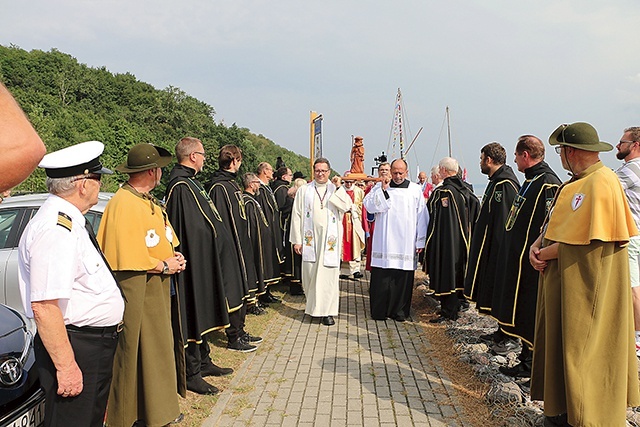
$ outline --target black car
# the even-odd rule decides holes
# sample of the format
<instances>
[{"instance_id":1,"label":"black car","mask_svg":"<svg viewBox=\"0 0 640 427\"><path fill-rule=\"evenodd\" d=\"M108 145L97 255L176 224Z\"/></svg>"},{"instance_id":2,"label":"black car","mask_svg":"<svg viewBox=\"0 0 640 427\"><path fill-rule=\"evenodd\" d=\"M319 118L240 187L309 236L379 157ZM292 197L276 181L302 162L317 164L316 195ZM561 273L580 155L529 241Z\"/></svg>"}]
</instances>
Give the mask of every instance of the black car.
<instances>
[{"instance_id":1,"label":"black car","mask_svg":"<svg viewBox=\"0 0 640 427\"><path fill-rule=\"evenodd\" d=\"M34 323L17 311L0 303L0 427L33 427L42 425L44 418L44 406L45 396L40 387L36 365L33 344L35 329Z\"/></svg>"}]
</instances>

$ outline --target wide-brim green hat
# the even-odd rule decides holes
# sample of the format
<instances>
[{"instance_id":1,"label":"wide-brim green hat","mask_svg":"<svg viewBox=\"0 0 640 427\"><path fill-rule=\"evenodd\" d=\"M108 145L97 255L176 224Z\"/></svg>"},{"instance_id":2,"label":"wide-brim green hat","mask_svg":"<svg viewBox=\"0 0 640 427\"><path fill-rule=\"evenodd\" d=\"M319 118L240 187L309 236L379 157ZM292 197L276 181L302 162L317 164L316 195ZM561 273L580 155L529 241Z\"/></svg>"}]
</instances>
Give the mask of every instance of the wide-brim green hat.
<instances>
[{"instance_id":1,"label":"wide-brim green hat","mask_svg":"<svg viewBox=\"0 0 640 427\"><path fill-rule=\"evenodd\" d=\"M583 150L595 152L611 151L614 147L606 142L600 141L597 131L593 126L585 122L577 122L572 124L562 124L553 132L549 138L550 145L564 145Z\"/></svg>"},{"instance_id":2,"label":"wide-brim green hat","mask_svg":"<svg viewBox=\"0 0 640 427\"><path fill-rule=\"evenodd\" d=\"M172 156L169 151L161 147L148 143L141 143L132 147L129 151L127 156L127 160L115 168L116 171L124 173L132 173L139 172L155 168L161 168L166 166L172 161Z\"/></svg>"}]
</instances>

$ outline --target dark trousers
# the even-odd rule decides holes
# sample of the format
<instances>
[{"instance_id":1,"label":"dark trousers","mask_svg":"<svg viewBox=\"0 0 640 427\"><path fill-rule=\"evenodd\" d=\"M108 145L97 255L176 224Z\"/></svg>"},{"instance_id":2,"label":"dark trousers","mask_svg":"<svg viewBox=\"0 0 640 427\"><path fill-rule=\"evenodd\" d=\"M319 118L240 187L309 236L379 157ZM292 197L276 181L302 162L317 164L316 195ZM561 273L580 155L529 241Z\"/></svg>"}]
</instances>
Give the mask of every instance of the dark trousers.
<instances>
[{"instance_id":1,"label":"dark trousers","mask_svg":"<svg viewBox=\"0 0 640 427\"><path fill-rule=\"evenodd\" d=\"M447 295L440 296L441 306L441 315L449 319L457 320L461 304L461 301L465 298L462 292L459 290Z\"/></svg>"},{"instance_id":2,"label":"dark trousers","mask_svg":"<svg viewBox=\"0 0 640 427\"><path fill-rule=\"evenodd\" d=\"M389 317L393 319L398 318L407 318L410 313L411 301L413 288L414 270L409 271L371 267L370 292L370 301L371 315L374 320L383 320Z\"/></svg>"},{"instance_id":3,"label":"dark trousers","mask_svg":"<svg viewBox=\"0 0 640 427\"><path fill-rule=\"evenodd\" d=\"M83 390L77 397L63 397L57 394L58 385L55 367L38 334L37 333L34 342L34 348L41 384L46 396L45 407L45 427L61 426L102 427L105 414L112 376L114 354L116 349L117 341L117 333L106 334L102 335L80 332L68 331L68 335L75 357L76 362L83 374Z\"/></svg>"},{"instance_id":4,"label":"dark trousers","mask_svg":"<svg viewBox=\"0 0 640 427\"><path fill-rule=\"evenodd\" d=\"M206 336L202 336L202 343L198 344L194 342L188 342L185 352L186 370L186 374L187 378L199 374L202 368L212 363L210 357L210 348Z\"/></svg>"},{"instance_id":5,"label":"dark trousers","mask_svg":"<svg viewBox=\"0 0 640 427\"><path fill-rule=\"evenodd\" d=\"M229 314L229 318L230 326L225 330L227 337L229 343L232 343L245 334L244 330L247 307L246 301L244 302L241 308Z\"/></svg>"}]
</instances>

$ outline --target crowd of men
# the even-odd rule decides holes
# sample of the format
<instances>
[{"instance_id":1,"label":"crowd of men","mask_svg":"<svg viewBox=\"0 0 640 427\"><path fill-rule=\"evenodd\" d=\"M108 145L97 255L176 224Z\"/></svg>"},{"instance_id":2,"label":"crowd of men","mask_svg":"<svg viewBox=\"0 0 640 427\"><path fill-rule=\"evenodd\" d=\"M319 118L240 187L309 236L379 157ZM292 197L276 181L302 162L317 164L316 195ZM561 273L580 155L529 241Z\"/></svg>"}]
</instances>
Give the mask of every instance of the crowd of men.
<instances>
[{"instance_id":1,"label":"crowd of men","mask_svg":"<svg viewBox=\"0 0 640 427\"><path fill-rule=\"evenodd\" d=\"M217 366L211 360L207 334L216 330L225 330L228 350L252 353L263 340L244 330L248 305L263 311L265 305L279 301L268 289L285 277L293 286L301 284L300 275L295 283L294 260L285 267L286 248L284 237L289 235L290 214L297 186L288 188L293 174L285 165L279 169L272 184L273 167L261 162L256 172L237 177L243 157L240 148L228 144L218 152L219 168L205 185L196 178L203 168L207 154L200 139L186 136L175 145L176 165L171 169L163 202L150 193L160 182L163 170L173 159L173 155L163 148L145 143L134 145L116 170L129 176L107 204L96 236L82 215L97 203L102 174L112 174L99 160L105 145L96 141L85 142L45 155L39 165L45 169L50 196L26 229L19 246L20 284L26 313L35 319L38 329L35 346L42 384L46 392L45 425L103 425L104 418L109 426L166 425L182 420L177 396L186 396L186 389L201 394L215 394L219 390L203 378L231 374L234 370Z\"/></svg>"},{"instance_id":2,"label":"crowd of men","mask_svg":"<svg viewBox=\"0 0 640 427\"><path fill-rule=\"evenodd\" d=\"M409 317L414 276L419 256L441 310L432 323L454 321L473 301L478 312L498 320L498 330L486 336L496 354L519 350L519 364L500 370L514 377L531 377L531 399L544 401L545 426L624 425L627 407L640 405L636 354L640 351L640 127L627 128L616 147L621 166L615 173L602 165L598 153L613 150L588 122L560 125L549 138L571 178L564 184L545 161L545 143L533 135L521 135L515 146L515 164L525 178L522 185L506 161L506 149L496 142L481 148L480 169L490 179L480 202L462 176L457 160L446 157L431 171L432 183L421 173L417 184L407 180L408 167L403 158L379 165L377 182L362 191L346 173L340 186L329 181L330 163L326 158L315 159L310 182L281 164L275 172L269 163L261 163L255 172L238 177L243 153L234 145L223 146L218 153L219 168L205 185L197 179L207 155L201 140L186 136L174 147L177 163L170 173L163 204L151 195L173 157L169 151L146 143L133 146L116 170L129 177L106 206L97 236L83 216L97 201L103 175L112 173L99 162L104 145L94 140L48 154L40 162L50 196L24 230L19 247L19 280L26 314L35 319L38 329L34 345L41 381L46 394L45 425L103 425L104 418L109 426L165 425L182 420L177 397L190 390L204 395L219 391L203 378L230 374L233 370L216 366L210 358L207 333L224 329L230 350L252 352L263 339L244 330L247 310L259 314L263 305L279 301L268 289L286 276L292 293L307 295L305 313L331 327L339 311L339 278L359 280L363 247L370 272L370 310L372 319L404 321ZM23 180L43 145L5 89L0 86L0 120L37 154L0 180L1 192Z\"/></svg>"}]
</instances>

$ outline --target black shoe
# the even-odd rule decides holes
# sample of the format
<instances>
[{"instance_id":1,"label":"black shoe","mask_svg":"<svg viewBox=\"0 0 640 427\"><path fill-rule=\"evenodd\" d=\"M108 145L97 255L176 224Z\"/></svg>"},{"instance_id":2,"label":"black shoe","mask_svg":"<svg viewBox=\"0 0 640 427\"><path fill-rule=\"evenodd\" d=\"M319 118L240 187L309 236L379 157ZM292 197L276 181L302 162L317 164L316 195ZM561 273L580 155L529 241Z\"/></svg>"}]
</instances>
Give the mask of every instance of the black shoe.
<instances>
[{"instance_id":1,"label":"black shoe","mask_svg":"<svg viewBox=\"0 0 640 427\"><path fill-rule=\"evenodd\" d=\"M263 342L263 337L253 336L248 333L245 333L240 339L244 340L247 343L251 345L259 344Z\"/></svg>"},{"instance_id":2,"label":"black shoe","mask_svg":"<svg viewBox=\"0 0 640 427\"><path fill-rule=\"evenodd\" d=\"M445 322L449 320L451 320L443 316L439 316L439 317L432 319L429 320L429 323L432 323L437 324Z\"/></svg>"},{"instance_id":3,"label":"black shoe","mask_svg":"<svg viewBox=\"0 0 640 427\"><path fill-rule=\"evenodd\" d=\"M252 345L241 339L238 339L234 342L229 342L226 348L233 351L237 351L245 353L252 352L256 350L257 348L256 346Z\"/></svg>"},{"instance_id":4,"label":"black shoe","mask_svg":"<svg viewBox=\"0 0 640 427\"><path fill-rule=\"evenodd\" d=\"M208 383L199 375L193 375L187 379L187 390L203 395L214 395L218 393L219 389L212 385Z\"/></svg>"},{"instance_id":5,"label":"black shoe","mask_svg":"<svg viewBox=\"0 0 640 427\"><path fill-rule=\"evenodd\" d=\"M333 316L326 316L322 318L322 324L323 324L327 326L331 326L335 324L335 320L334 320Z\"/></svg>"},{"instance_id":6,"label":"black shoe","mask_svg":"<svg viewBox=\"0 0 640 427\"><path fill-rule=\"evenodd\" d=\"M544 421L544 427L571 427L567 420L567 414L565 413L566 414L562 414L554 416L545 416Z\"/></svg>"},{"instance_id":7,"label":"black shoe","mask_svg":"<svg viewBox=\"0 0 640 427\"><path fill-rule=\"evenodd\" d=\"M344 274L340 274L339 276L339 280L340 279L346 280L349 279L349 276Z\"/></svg>"},{"instance_id":8,"label":"black shoe","mask_svg":"<svg viewBox=\"0 0 640 427\"><path fill-rule=\"evenodd\" d=\"M279 303L281 302L281 298L275 296L271 294L269 294L270 299L270 303Z\"/></svg>"},{"instance_id":9,"label":"black shoe","mask_svg":"<svg viewBox=\"0 0 640 427\"><path fill-rule=\"evenodd\" d=\"M290 295L304 295L304 292L301 285L299 284L292 284L291 286L290 284L289 291Z\"/></svg>"},{"instance_id":10,"label":"black shoe","mask_svg":"<svg viewBox=\"0 0 640 427\"><path fill-rule=\"evenodd\" d=\"M213 376L217 377L230 375L234 372L232 368L226 368L220 367L212 363L210 363L200 368L201 369L200 373L202 377Z\"/></svg>"},{"instance_id":11,"label":"black shoe","mask_svg":"<svg viewBox=\"0 0 640 427\"><path fill-rule=\"evenodd\" d=\"M520 363L510 368L505 366L499 367L499 371L503 374L511 377L518 378L531 378L531 369L526 367L524 364Z\"/></svg>"},{"instance_id":12,"label":"black shoe","mask_svg":"<svg viewBox=\"0 0 640 427\"><path fill-rule=\"evenodd\" d=\"M470 303L469 302L465 300L466 301L461 301L460 307L459 310L460 312L464 312L468 311L470 307Z\"/></svg>"},{"instance_id":13,"label":"black shoe","mask_svg":"<svg viewBox=\"0 0 640 427\"><path fill-rule=\"evenodd\" d=\"M256 304L252 304L248 307L247 308L247 314L252 314L255 316L260 316L264 314L267 314L267 310L262 307L262 304L256 302Z\"/></svg>"},{"instance_id":14,"label":"black shoe","mask_svg":"<svg viewBox=\"0 0 640 427\"><path fill-rule=\"evenodd\" d=\"M263 295L258 296L257 300L258 304L259 307L264 308L268 308L269 306L269 299L267 295L265 294L261 294Z\"/></svg>"},{"instance_id":15,"label":"black shoe","mask_svg":"<svg viewBox=\"0 0 640 427\"><path fill-rule=\"evenodd\" d=\"M355 272L353 275L354 278L357 279L363 278L364 276L361 272L357 271L359 272Z\"/></svg>"},{"instance_id":16,"label":"black shoe","mask_svg":"<svg viewBox=\"0 0 640 427\"><path fill-rule=\"evenodd\" d=\"M393 319L398 322L405 322L406 320L405 316L403 315L398 315L393 318Z\"/></svg>"}]
</instances>

